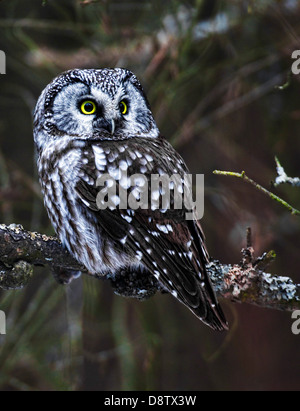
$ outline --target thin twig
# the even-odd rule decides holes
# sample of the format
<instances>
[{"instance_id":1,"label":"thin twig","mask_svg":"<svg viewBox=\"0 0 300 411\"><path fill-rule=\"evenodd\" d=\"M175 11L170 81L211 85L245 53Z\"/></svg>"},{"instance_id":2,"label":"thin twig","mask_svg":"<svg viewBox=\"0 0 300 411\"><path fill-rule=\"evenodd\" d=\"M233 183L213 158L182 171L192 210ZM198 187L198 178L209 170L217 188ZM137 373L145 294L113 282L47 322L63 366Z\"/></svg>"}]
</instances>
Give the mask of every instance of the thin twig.
<instances>
[{"instance_id":1,"label":"thin twig","mask_svg":"<svg viewBox=\"0 0 300 411\"><path fill-rule=\"evenodd\" d=\"M279 203L290 211L292 215L300 216L300 211L292 206L284 200L268 190L263 187L247 176L243 170L241 173L226 171L214 170L213 173L218 175L231 176L239 178L254 186L257 189L266 195L273 200Z\"/></svg>"}]
</instances>

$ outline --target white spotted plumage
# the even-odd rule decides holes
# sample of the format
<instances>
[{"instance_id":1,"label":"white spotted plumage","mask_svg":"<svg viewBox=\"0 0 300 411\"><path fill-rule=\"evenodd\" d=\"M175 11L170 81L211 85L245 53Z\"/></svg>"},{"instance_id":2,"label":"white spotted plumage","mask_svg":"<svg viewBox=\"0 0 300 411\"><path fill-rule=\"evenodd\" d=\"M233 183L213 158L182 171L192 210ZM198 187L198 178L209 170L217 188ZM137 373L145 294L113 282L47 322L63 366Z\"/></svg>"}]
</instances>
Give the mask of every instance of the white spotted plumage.
<instances>
[{"instance_id":1,"label":"white spotted plumage","mask_svg":"<svg viewBox=\"0 0 300 411\"><path fill-rule=\"evenodd\" d=\"M158 288L165 290L185 305L199 318L214 329L225 329L227 324L214 292L205 268L208 258L200 225L196 220L185 220L185 208L174 209L176 191L183 195L184 185L184 175L189 172L182 158L160 134L152 115L145 93L135 75L126 69L80 70L76 69L63 73L51 82L42 93L36 106L34 122L34 138L38 153L38 170L46 207L51 221L64 246L93 275L116 279L120 275L126 278L126 273L135 272L139 286L131 294L141 296L146 294L145 279L151 278ZM116 188L108 208L100 209L97 204L98 178L106 174L110 175L117 184L107 183L105 190ZM178 173L181 186L169 181L170 199L160 206L160 201L166 193L166 187L158 187L151 193L151 175L170 176ZM127 208L121 208L121 190L127 190L133 199L140 201L147 189L148 207L133 208L127 204ZM86 100L94 102L95 110L88 115L80 109Z\"/></svg>"}]
</instances>

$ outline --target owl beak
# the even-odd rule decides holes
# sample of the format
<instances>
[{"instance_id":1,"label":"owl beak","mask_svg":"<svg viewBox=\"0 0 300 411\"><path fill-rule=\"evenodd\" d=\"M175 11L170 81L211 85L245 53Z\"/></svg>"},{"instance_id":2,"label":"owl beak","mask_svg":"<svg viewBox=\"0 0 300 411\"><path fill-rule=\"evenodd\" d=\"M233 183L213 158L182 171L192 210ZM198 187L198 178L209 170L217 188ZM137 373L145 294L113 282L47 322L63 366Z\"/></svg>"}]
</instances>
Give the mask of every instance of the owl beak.
<instances>
[{"instance_id":1,"label":"owl beak","mask_svg":"<svg viewBox=\"0 0 300 411\"><path fill-rule=\"evenodd\" d=\"M111 119L111 131L110 131L113 136L115 129L115 123L114 119Z\"/></svg>"},{"instance_id":2,"label":"owl beak","mask_svg":"<svg viewBox=\"0 0 300 411\"><path fill-rule=\"evenodd\" d=\"M102 118L98 118L94 123L94 129L97 130L102 131L100 130L105 130L112 134L113 135L115 131L115 121L114 119L108 120Z\"/></svg>"}]
</instances>

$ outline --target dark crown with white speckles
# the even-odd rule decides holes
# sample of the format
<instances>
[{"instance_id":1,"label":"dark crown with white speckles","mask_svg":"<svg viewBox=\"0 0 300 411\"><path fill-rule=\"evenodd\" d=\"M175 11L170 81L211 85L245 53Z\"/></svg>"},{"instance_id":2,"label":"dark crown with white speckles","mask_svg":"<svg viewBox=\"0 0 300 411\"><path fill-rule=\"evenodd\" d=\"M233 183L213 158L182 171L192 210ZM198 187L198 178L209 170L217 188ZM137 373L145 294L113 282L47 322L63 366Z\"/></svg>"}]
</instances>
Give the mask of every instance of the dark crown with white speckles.
<instances>
[{"instance_id":1,"label":"dark crown with white speckles","mask_svg":"<svg viewBox=\"0 0 300 411\"><path fill-rule=\"evenodd\" d=\"M104 69L75 69L67 71L56 77L49 85L45 97L45 108L46 110L50 108L56 94L69 84L78 82L82 82L88 85L92 85L97 84L102 91L112 98L120 86L126 81L130 80L143 96L148 106L149 104L143 89L137 77L129 70L121 68L112 69L106 68Z\"/></svg>"}]
</instances>

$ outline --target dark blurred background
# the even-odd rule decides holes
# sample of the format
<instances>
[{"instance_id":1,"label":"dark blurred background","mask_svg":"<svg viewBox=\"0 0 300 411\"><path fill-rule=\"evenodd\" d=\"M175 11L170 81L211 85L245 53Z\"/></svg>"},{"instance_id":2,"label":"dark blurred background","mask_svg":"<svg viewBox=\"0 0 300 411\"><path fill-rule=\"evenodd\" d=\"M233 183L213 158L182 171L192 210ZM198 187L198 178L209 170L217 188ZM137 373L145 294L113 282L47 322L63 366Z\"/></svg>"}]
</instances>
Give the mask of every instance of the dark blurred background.
<instances>
[{"instance_id":1,"label":"dark blurred background","mask_svg":"<svg viewBox=\"0 0 300 411\"><path fill-rule=\"evenodd\" d=\"M0 0L0 47L7 55L7 75L0 75L0 223L21 223L26 229L49 234L53 231L44 209L37 181L32 133L32 112L39 94L49 81L60 72L75 67L127 67L137 74L145 88L157 122L162 132L184 157L192 173L205 173L205 214L202 222L211 255L225 263L238 263L241 259L240 249L245 245L246 227L251 226L256 256L272 249L278 255L270 270L274 274L287 275L300 282L299 234L300 230L299 218L240 180L212 174L214 169L237 171L245 170L250 177L269 189L276 176L274 156L278 156L288 175L300 177L300 76L291 74L292 51L300 48L300 6L297 0L268 1L214 0L174 1L122 0ZM300 337L291 333L291 313L220 301L230 323L230 332L217 333L204 326L183 306L167 295L158 295L143 303L114 295L109 283L91 278L80 278L67 287L58 285L47 268L36 268L33 280L22 290L0 292L0 308L7 314L7 335L0 337L0 390L298 390L300 386ZM275 192L296 207L300 208L299 189L281 185Z\"/></svg>"}]
</instances>

